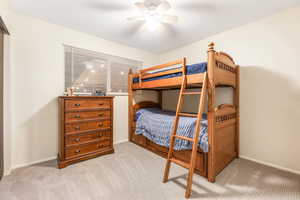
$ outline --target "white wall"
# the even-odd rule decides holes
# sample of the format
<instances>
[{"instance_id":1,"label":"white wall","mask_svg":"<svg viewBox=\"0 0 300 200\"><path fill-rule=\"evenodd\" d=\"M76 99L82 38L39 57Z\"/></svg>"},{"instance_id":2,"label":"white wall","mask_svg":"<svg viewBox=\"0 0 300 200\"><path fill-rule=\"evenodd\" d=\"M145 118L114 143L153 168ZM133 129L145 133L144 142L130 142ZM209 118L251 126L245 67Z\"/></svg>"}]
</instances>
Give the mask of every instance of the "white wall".
<instances>
[{"instance_id":1,"label":"white wall","mask_svg":"<svg viewBox=\"0 0 300 200\"><path fill-rule=\"evenodd\" d=\"M8 10L4 18L11 34L10 39L10 77L9 75L11 91L10 97L11 101L11 133L12 137L11 156L12 160L11 167L14 168L40 161L56 157L57 151L57 134L58 130L57 109L57 97L63 93L64 89L64 53L63 44L68 44L73 46L142 61L146 64L153 64L157 57L153 54L105 40L36 19L26 16L17 14ZM115 97L115 122L114 126L115 134L115 142L123 141L127 139L127 113L127 96Z\"/></svg>"},{"instance_id":2,"label":"white wall","mask_svg":"<svg viewBox=\"0 0 300 200\"><path fill-rule=\"evenodd\" d=\"M300 41L300 27L299 23L300 15L300 6L299 6L270 17L264 19L205 39L178 49L173 50L164 54L160 58L161 62L186 56L189 62L193 63L201 61L206 61L206 56L207 46L210 41L215 41L217 49L229 53L241 67L241 94L240 98L241 106L241 117L240 140L241 156L300 173L300 161L299 157L300 147L299 143L300 139L299 123L300 117L300 70L299 63ZM174 102L175 98L171 98L169 93L165 93L164 96L168 95L168 99L164 99L164 106L167 100L174 106ZM231 99L220 90L217 91L223 100L228 101ZM172 91L170 95L175 95Z\"/></svg>"}]
</instances>

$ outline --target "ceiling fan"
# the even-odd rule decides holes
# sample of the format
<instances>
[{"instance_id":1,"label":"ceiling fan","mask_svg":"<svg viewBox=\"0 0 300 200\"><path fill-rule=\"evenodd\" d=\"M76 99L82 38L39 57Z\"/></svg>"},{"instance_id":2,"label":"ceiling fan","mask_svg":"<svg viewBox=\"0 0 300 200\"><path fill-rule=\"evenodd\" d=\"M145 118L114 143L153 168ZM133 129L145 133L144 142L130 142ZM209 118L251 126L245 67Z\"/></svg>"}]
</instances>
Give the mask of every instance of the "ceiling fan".
<instances>
[{"instance_id":1,"label":"ceiling fan","mask_svg":"<svg viewBox=\"0 0 300 200\"><path fill-rule=\"evenodd\" d=\"M134 3L134 6L137 7L140 12L141 13L137 16L132 17L128 17L127 20L132 21L145 21L147 26L151 30L155 30L160 23L167 23L172 24L177 23L178 19L178 17L177 16L169 15L167 14L171 7L170 3L166 0L145 0L142 2L138 2Z\"/></svg>"}]
</instances>

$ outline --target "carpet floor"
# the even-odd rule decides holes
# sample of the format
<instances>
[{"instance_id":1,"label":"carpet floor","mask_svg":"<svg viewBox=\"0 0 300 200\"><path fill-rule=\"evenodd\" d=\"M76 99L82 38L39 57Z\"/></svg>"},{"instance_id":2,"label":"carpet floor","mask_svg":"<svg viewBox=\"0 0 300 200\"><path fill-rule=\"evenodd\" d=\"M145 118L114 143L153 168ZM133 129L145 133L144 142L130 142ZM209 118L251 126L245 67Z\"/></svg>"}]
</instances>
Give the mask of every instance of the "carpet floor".
<instances>
[{"instance_id":1,"label":"carpet floor","mask_svg":"<svg viewBox=\"0 0 300 200\"><path fill-rule=\"evenodd\" d=\"M60 170L56 168L56 161L51 161L15 170L8 176L4 177L0 183L0 199L3 200L180 200L184 199L187 170L177 166L173 165L170 174L170 181L164 184L162 182L163 169L166 160L129 142L115 145L115 153L76 164ZM193 191L191 199L212 200L246 200L250 199L261 200L300 200L300 176L289 173L242 159L236 159L218 176L215 183L209 183L205 178L195 175L193 181Z\"/></svg>"}]
</instances>

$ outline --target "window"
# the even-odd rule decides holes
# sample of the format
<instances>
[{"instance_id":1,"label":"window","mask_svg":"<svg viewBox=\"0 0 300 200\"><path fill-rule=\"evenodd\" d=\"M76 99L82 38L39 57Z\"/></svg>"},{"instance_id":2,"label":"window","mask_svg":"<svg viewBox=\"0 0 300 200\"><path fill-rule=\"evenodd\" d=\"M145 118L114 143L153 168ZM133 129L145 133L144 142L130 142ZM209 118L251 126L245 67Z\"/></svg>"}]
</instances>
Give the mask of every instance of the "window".
<instances>
[{"instance_id":1,"label":"window","mask_svg":"<svg viewBox=\"0 0 300 200\"><path fill-rule=\"evenodd\" d=\"M137 71L138 68L142 66L142 62L101 53L91 51L83 49L73 47L69 46L65 46L65 88L71 87L75 88L75 92L84 93L90 93L94 94L98 90L108 93L112 94L126 94L128 86L128 72L130 68L134 71Z\"/></svg>"}]
</instances>

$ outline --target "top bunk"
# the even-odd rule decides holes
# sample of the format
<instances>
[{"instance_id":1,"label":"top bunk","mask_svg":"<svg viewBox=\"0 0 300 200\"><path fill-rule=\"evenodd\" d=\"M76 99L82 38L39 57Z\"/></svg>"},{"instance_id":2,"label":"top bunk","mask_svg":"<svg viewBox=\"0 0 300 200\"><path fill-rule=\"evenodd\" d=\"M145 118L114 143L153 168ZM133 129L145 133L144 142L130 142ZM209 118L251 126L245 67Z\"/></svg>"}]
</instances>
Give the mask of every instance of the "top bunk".
<instances>
[{"instance_id":1,"label":"top bunk","mask_svg":"<svg viewBox=\"0 0 300 200\"><path fill-rule=\"evenodd\" d=\"M183 75L186 75L187 85L191 88L197 88L202 86L202 84L205 72L207 72L209 80L210 86L227 86L235 88L238 83L238 66L234 62L231 56L223 52L216 52L214 49L214 43L210 43L209 45L207 62L203 62L191 65L186 65L186 57L178 60L163 64L143 69L136 73L129 72L128 81L129 79L129 89L134 90L141 90L148 89L161 90L165 89L180 88L182 81Z\"/></svg>"}]
</instances>

